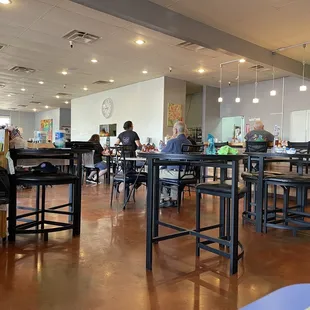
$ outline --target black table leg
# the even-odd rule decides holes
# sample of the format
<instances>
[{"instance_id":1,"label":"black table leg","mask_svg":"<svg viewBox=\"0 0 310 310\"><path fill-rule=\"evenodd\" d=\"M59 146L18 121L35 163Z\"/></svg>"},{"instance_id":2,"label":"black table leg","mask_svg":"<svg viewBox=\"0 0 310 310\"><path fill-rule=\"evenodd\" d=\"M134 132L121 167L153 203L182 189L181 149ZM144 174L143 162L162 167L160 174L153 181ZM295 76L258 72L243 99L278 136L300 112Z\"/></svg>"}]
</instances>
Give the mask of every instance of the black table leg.
<instances>
[{"instance_id":1,"label":"black table leg","mask_svg":"<svg viewBox=\"0 0 310 310\"><path fill-rule=\"evenodd\" d=\"M239 165L238 161L233 161L232 164L232 182L231 215L231 223L230 244L231 242L230 251L230 274L232 275L238 272L238 211L239 207L238 202L239 204L238 195L238 179L239 175L238 171Z\"/></svg>"},{"instance_id":2,"label":"black table leg","mask_svg":"<svg viewBox=\"0 0 310 310\"><path fill-rule=\"evenodd\" d=\"M153 196L154 184L153 169L154 171L153 165L153 161L152 159L148 159L148 174L147 195L147 217L146 238L146 269L151 270L152 270L152 240L153 240L152 236L153 232Z\"/></svg>"},{"instance_id":3,"label":"black table leg","mask_svg":"<svg viewBox=\"0 0 310 310\"><path fill-rule=\"evenodd\" d=\"M17 199L17 190L16 179L16 175L10 175L10 200L9 205L8 224L8 231L9 233L8 240L14 242L16 238L16 216L17 210L16 212L17 207L16 203Z\"/></svg>"},{"instance_id":4,"label":"black table leg","mask_svg":"<svg viewBox=\"0 0 310 310\"><path fill-rule=\"evenodd\" d=\"M160 200L159 197L160 193L159 182L159 166L155 166L154 169L154 195L153 193L154 201L154 230L153 237L157 237L159 232L159 227L158 223L159 217L159 204Z\"/></svg>"},{"instance_id":5,"label":"black table leg","mask_svg":"<svg viewBox=\"0 0 310 310\"><path fill-rule=\"evenodd\" d=\"M107 156L106 158L107 166L106 180L106 184L110 184L111 170L111 156Z\"/></svg>"},{"instance_id":6,"label":"black table leg","mask_svg":"<svg viewBox=\"0 0 310 310\"><path fill-rule=\"evenodd\" d=\"M261 233L262 231L262 216L263 210L264 190L263 186L264 174L264 157L260 155L258 162L259 168L258 181L257 185L256 202L256 232ZM251 160L250 156L249 158L249 162ZM265 198L268 199L268 197Z\"/></svg>"},{"instance_id":7,"label":"black table leg","mask_svg":"<svg viewBox=\"0 0 310 310\"><path fill-rule=\"evenodd\" d=\"M77 180L74 186L73 194L74 196L73 200L75 221L75 228L74 235L80 235L81 215L81 197L82 185L81 181L82 171L82 154L78 154L77 161Z\"/></svg>"}]
</instances>

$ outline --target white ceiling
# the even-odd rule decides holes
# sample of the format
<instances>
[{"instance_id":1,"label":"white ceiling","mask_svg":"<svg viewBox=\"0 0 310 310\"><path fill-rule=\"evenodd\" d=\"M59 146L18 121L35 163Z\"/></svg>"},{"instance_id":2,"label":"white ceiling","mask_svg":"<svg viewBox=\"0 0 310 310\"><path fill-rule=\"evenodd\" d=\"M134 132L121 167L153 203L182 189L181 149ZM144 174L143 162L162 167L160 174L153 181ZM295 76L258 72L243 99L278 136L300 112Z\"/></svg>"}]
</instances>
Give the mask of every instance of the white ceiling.
<instances>
[{"instance_id":1,"label":"white ceiling","mask_svg":"<svg viewBox=\"0 0 310 310\"><path fill-rule=\"evenodd\" d=\"M166 75L202 85L218 86L220 63L240 58L238 55L228 55L210 50L199 52L189 51L176 46L182 41L134 24L65 0L13 0L11 5L0 5L0 44L6 44L5 48L0 51L0 83L6 83L5 87L0 89L0 109L16 109L30 112L34 107L42 111L47 104L50 108L70 106L63 103L68 97L54 98L57 93L69 93L68 99L79 97L92 93ZM101 37L100 40L91 45L77 44L71 49L68 41L61 37L74 29L91 33ZM168 5L174 4L173 9L177 9L177 4L185 9L186 4L197 2L197 12L206 12L206 6L198 7L208 2L204 0L170 0L156 0L159 4ZM255 64L246 63L241 65L241 72L240 79L241 83L254 81L256 73L248 68ZM237 74L237 64L236 63L225 66L223 80L225 84L229 81L235 83ZM32 74L18 74L8 70L15 65L33 68L37 71ZM103 86L91 85L94 81L114 79L115 83ZM271 70L259 74L259 79L263 80L272 78ZM238 0L239 4L251 2L254 7L256 2L269 2L266 0ZM134 41L139 38L145 40L146 44L142 46L137 46ZM286 71L276 71L277 77L289 75ZM202 66L207 72L199 75L196 70ZM59 73L66 68L69 73L66 77ZM237 10L233 10L224 16L234 16ZM95 65L89 61L95 57L99 62ZM215 3L224 1L220 0L207 1L218 7ZM40 101L41 105L29 104L30 101ZM26 104L28 108L19 108L19 104ZM144 69L149 70L147 75L141 74ZM225 1L227 9L232 1ZM86 92L82 89L85 85L90 89ZM44 85L37 84L40 80L44 81ZM26 88L26 92L20 91L22 87ZM194 11L189 10L189 14L194 15ZM212 17L218 15L209 13ZM168 71L172 66L172 73Z\"/></svg>"},{"instance_id":2,"label":"white ceiling","mask_svg":"<svg viewBox=\"0 0 310 310\"><path fill-rule=\"evenodd\" d=\"M310 19L310 0L205 0L149 0L193 19L261 46L270 50L274 50L281 47L302 43L310 40L310 35L307 26ZM280 52L284 55L297 60L302 61L303 57L303 48L301 47ZM310 63L310 45L306 54L306 58Z\"/></svg>"}]
</instances>

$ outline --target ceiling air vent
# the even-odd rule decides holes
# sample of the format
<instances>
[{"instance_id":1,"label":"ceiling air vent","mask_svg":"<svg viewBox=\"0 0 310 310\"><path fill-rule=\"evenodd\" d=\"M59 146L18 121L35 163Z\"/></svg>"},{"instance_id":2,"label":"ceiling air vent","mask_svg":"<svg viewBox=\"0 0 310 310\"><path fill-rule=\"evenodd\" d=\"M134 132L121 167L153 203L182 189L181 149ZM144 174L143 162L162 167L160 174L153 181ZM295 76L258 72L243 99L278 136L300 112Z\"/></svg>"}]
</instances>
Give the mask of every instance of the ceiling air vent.
<instances>
[{"instance_id":1,"label":"ceiling air vent","mask_svg":"<svg viewBox=\"0 0 310 310\"><path fill-rule=\"evenodd\" d=\"M255 71L257 70L259 72L269 71L272 69L268 68L263 67L265 66L259 65L255 65L251 67L248 69Z\"/></svg>"},{"instance_id":2,"label":"ceiling air vent","mask_svg":"<svg viewBox=\"0 0 310 310\"><path fill-rule=\"evenodd\" d=\"M99 80L94 82L91 84L100 85L110 84L112 82L107 81Z\"/></svg>"},{"instance_id":3,"label":"ceiling air vent","mask_svg":"<svg viewBox=\"0 0 310 310\"><path fill-rule=\"evenodd\" d=\"M63 38L76 43L87 44L91 44L97 41L100 37L96 35L81 31L75 30L70 31L70 32L63 36Z\"/></svg>"},{"instance_id":4,"label":"ceiling air vent","mask_svg":"<svg viewBox=\"0 0 310 310\"><path fill-rule=\"evenodd\" d=\"M200 51L206 48L204 47L193 43L191 42L186 41L179 43L177 46L182 48L196 52Z\"/></svg>"},{"instance_id":5,"label":"ceiling air vent","mask_svg":"<svg viewBox=\"0 0 310 310\"><path fill-rule=\"evenodd\" d=\"M57 93L56 96L65 97L69 97L67 96L71 97L72 95L73 94L63 93Z\"/></svg>"},{"instance_id":6,"label":"ceiling air vent","mask_svg":"<svg viewBox=\"0 0 310 310\"><path fill-rule=\"evenodd\" d=\"M20 66L15 66L10 69L8 70L11 71L18 73L33 73L37 70L30 68L28 68Z\"/></svg>"},{"instance_id":7,"label":"ceiling air vent","mask_svg":"<svg viewBox=\"0 0 310 310\"><path fill-rule=\"evenodd\" d=\"M41 104L41 102L39 101L31 101L28 103L33 104Z\"/></svg>"},{"instance_id":8,"label":"ceiling air vent","mask_svg":"<svg viewBox=\"0 0 310 310\"><path fill-rule=\"evenodd\" d=\"M6 47L6 45L1 43L0 44L0 51Z\"/></svg>"},{"instance_id":9,"label":"ceiling air vent","mask_svg":"<svg viewBox=\"0 0 310 310\"><path fill-rule=\"evenodd\" d=\"M26 108L28 105L18 105L18 107Z\"/></svg>"},{"instance_id":10,"label":"ceiling air vent","mask_svg":"<svg viewBox=\"0 0 310 310\"><path fill-rule=\"evenodd\" d=\"M5 83L1 82L0 83L0 88L3 88L7 85Z\"/></svg>"}]
</instances>

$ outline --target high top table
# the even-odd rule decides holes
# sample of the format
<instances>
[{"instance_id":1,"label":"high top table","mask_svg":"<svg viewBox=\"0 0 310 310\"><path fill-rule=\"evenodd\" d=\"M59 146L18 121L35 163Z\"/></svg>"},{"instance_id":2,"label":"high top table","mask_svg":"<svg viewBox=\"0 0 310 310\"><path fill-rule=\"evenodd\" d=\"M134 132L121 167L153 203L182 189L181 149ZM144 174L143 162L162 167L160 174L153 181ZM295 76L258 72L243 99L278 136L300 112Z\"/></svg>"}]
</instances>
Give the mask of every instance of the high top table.
<instances>
[{"instance_id":1,"label":"high top table","mask_svg":"<svg viewBox=\"0 0 310 310\"><path fill-rule=\"evenodd\" d=\"M246 157L243 155L207 155L199 153L176 154L158 153L150 153L138 152L139 157L146 158L148 167L147 198L147 216L146 239L146 269L152 270L152 249L153 243L157 243L160 241L176 238L181 236L190 235L196 236L197 234L194 229L189 229L162 222L159 219L159 166L180 166L184 165L184 161L190 162L193 165L203 167L223 167L223 162L229 162L232 170L232 197L231 208L238 211L238 197L239 161ZM231 263L230 273L233 274L237 272L238 268L238 213L232 212L232 225L231 229L233 232L232 236L235 240L230 259ZM159 236L159 225L171 228L179 232L163 236Z\"/></svg>"},{"instance_id":2,"label":"high top table","mask_svg":"<svg viewBox=\"0 0 310 310\"><path fill-rule=\"evenodd\" d=\"M276 153L264 153L251 152L247 153L248 157L248 171L250 171L252 163L254 162L258 165L259 169L258 174L258 180L256 198L256 215L255 222L256 232L262 233L263 204L264 200L264 167L266 163L278 162L282 162L284 161L288 163L293 162L297 165L297 173L301 175L303 174L303 166L308 162L310 166L310 154L298 154Z\"/></svg>"},{"instance_id":3,"label":"high top table","mask_svg":"<svg viewBox=\"0 0 310 310\"><path fill-rule=\"evenodd\" d=\"M69 161L70 173L74 174L78 177L77 184L77 191L75 194L76 209L79 210L78 217L78 224L74 230L75 235L80 235L81 203L81 195L82 175L83 171L82 166L82 154L90 151L86 149L70 149L66 148L60 149L56 148L50 149L16 149L10 150L10 154L12 159L14 163L15 168L18 164L18 160L37 160L41 162L46 161L61 160L65 160ZM9 232L13 230L10 227L15 227L14 216L10 215L16 215L16 197L17 193L16 184L16 178L15 174L10 176L11 190L11 196L12 198L9 204L9 227ZM15 241L15 236L9 236L9 240ZM70 191L69 201L72 202L71 191Z\"/></svg>"}]
</instances>

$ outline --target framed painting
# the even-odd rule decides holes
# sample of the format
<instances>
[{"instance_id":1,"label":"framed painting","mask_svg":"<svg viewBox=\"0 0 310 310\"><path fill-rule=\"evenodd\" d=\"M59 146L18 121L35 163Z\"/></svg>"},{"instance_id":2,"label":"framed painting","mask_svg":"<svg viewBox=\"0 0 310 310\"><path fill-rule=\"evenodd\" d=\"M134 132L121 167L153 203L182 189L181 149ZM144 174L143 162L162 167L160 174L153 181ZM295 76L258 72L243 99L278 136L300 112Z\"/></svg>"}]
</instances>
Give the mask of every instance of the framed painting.
<instances>
[{"instance_id":1,"label":"framed painting","mask_svg":"<svg viewBox=\"0 0 310 310\"><path fill-rule=\"evenodd\" d=\"M53 141L53 119L48 119L44 120L41 120L40 125L41 129L39 130L44 131L47 133L47 137L48 141Z\"/></svg>"},{"instance_id":2,"label":"framed painting","mask_svg":"<svg viewBox=\"0 0 310 310\"><path fill-rule=\"evenodd\" d=\"M169 127L173 127L174 123L178 121L182 121L183 119L183 108L182 104L180 104L168 103L167 123L168 128Z\"/></svg>"}]
</instances>

